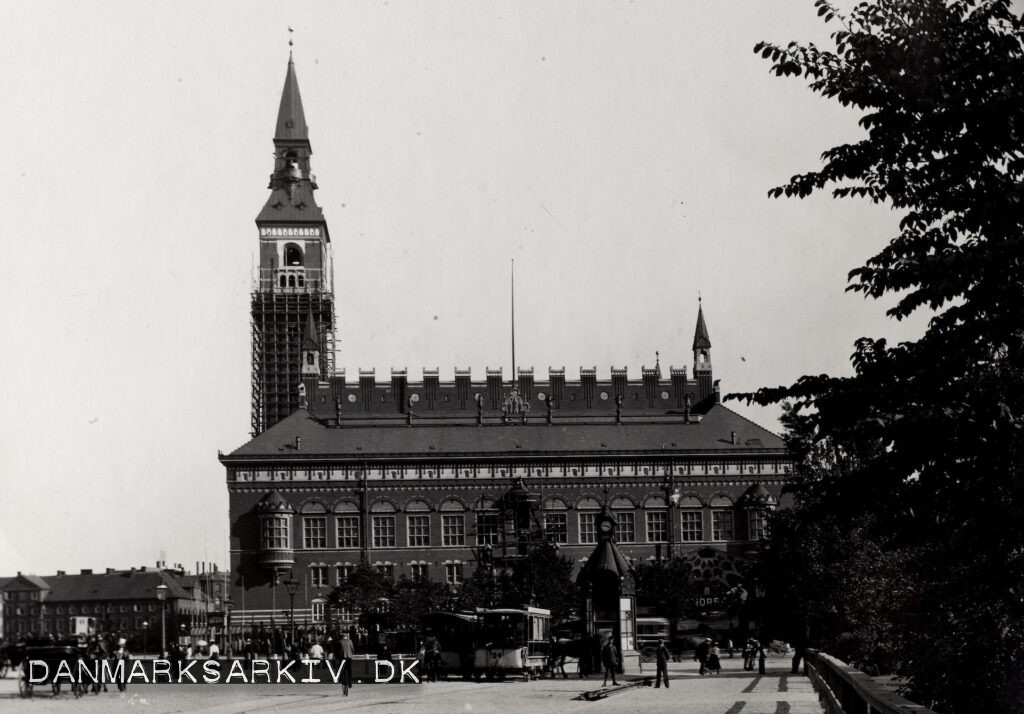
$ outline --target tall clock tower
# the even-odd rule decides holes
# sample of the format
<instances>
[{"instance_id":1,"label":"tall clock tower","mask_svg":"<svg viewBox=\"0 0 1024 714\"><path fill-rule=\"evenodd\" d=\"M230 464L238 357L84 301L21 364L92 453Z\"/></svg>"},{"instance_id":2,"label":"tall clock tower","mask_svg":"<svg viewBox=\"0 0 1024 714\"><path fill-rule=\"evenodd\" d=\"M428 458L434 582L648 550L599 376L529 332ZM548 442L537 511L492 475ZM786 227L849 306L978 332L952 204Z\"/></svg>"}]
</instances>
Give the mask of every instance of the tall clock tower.
<instances>
[{"instance_id":1,"label":"tall clock tower","mask_svg":"<svg viewBox=\"0 0 1024 714\"><path fill-rule=\"evenodd\" d=\"M252 334L252 399L251 430L255 436L289 415L299 406L299 386L303 380L303 342L315 338L318 348L318 373L323 378L333 372L334 340L333 275L328 227L322 211L313 196L318 184L310 166L311 147L293 61L290 55L274 136L274 170L270 177L270 195L256 219L259 237L259 269L254 281L251 306Z\"/></svg>"}]
</instances>

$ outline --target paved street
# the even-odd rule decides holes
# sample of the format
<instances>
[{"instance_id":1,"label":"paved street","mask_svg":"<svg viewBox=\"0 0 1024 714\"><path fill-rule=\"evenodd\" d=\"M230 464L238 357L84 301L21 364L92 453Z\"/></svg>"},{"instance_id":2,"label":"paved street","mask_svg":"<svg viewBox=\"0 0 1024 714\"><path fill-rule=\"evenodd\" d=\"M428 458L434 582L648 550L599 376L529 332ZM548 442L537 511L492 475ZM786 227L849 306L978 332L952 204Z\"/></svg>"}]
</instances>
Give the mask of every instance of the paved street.
<instances>
[{"instance_id":1,"label":"paved street","mask_svg":"<svg viewBox=\"0 0 1024 714\"><path fill-rule=\"evenodd\" d=\"M822 710L807 678L788 674L789 659L769 661L766 676L742 671L741 659L724 659L722 675L699 677L694 661L672 665L670 690L636 687L594 703L577 699L582 692L598 689L601 680L545 680L530 682L475 683L458 681L397 685L371 684L353 687L350 697L342 697L340 688L332 685L132 685L124 695L113 692L76 700L68 693L55 697L40 693L30 701L17 698L17 684L12 675L0 681L0 709L6 712L99 711L202 712L212 714L261 711L334 712L369 710L382 713L461 712L528 712L532 714L565 714L569 712L682 712L686 714L818 714Z\"/></svg>"}]
</instances>

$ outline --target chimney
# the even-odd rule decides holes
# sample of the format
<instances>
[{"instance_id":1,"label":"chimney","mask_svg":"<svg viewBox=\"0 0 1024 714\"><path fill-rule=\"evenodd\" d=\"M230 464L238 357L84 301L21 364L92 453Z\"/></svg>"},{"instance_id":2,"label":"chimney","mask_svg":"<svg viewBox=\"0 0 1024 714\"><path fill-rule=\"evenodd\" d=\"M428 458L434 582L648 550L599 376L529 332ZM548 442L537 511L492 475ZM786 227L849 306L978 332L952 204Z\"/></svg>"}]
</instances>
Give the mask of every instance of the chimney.
<instances>
[{"instance_id":1,"label":"chimney","mask_svg":"<svg viewBox=\"0 0 1024 714\"><path fill-rule=\"evenodd\" d=\"M399 412L404 411L406 406L407 376L407 371L404 369L398 370L391 368L391 389L393 398Z\"/></svg>"},{"instance_id":2,"label":"chimney","mask_svg":"<svg viewBox=\"0 0 1024 714\"><path fill-rule=\"evenodd\" d=\"M301 437L299 436L295 436L294 448L297 451L301 450Z\"/></svg>"},{"instance_id":3,"label":"chimney","mask_svg":"<svg viewBox=\"0 0 1024 714\"><path fill-rule=\"evenodd\" d=\"M596 385L596 366L587 370L581 366L580 373L580 379L583 390L584 398L587 408L591 408L593 403L594 394Z\"/></svg>"},{"instance_id":4,"label":"chimney","mask_svg":"<svg viewBox=\"0 0 1024 714\"><path fill-rule=\"evenodd\" d=\"M686 368L678 369L674 367L670 367L670 374L673 396L675 404L675 408L684 408L685 399L687 376L687 372Z\"/></svg>"},{"instance_id":5,"label":"chimney","mask_svg":"<svg viewBox=\"0 0 1024 714\"><path fill-rule=\"evenodd\" d=\"M550 389L549 399L555 408L560 407L564 396L565 382L565 370L564 366L560 369L552 369L549 365L548 373L549 377Z\"/></svg>"},{"instance_id":6,"label":"chimney","mask_svg":"<svg viewBox=\"0 0 1024 714\"><path fill-rule=\"evenodd\" d=\"M527 369L521 368L518 371L518 389L522 397L528 401L532 401L532 397L534 385L534 369L531 367Z\"/></svg>"},{"instance_id":7,"label":"chimney","mask_svg":"<svg viewBox=\"0 0 1024 714\"><path fill-rule=\"evenodd\" d=\"M642 371L642 375L646 399L648 408L653 408L657 397L658 379L659 370L656 368L649 369L643 366Z\"/></svg>"},{"instance_id":8,"label":"chimney","mask_svg":"<svg viewBox=\"0 0 1024 714\"><path fill-rule=\"evenodd\" d=\"M422 372L423 376L423 381L427 410L434 410L437 402L439 393L439 367L432 370L424 368Z\"/></svg>"},{"instance_id":9,"label":"chimney","mask_svg":"<svg viewBox=\"0 0 1024 714\"><path fill-rule=\"evenodd\" d=\"M465 409L470 398L471 384L471 369L462 370L455 368L454 374L456 393L456 397L459 403L459 410Z\"/></svg>"},{"instance_id":10,"label":"chimney","mask_svg":"<svg viewBox=\"0 0 1024 714\"><path fill-rule=\"evenodd\" d=\"M58 570L56 574L57 574L58 577L61 577L66 575L66 571L62 570ZM19 574L20 576L20 571Z\"/></svg>"},{"instance_id":11,"label":"chimney","mask_svg":"<svg viewBox=\"0 0 1024 714\"><path fill-rule=\"evenodd\" d=\"M90 569L81 569L80 574L83 575L92 575L93 571Z\"/></svg>"},{"instance_id":12,"label":"chimney","mask_svg":"<svg viewBox=\"0 0 1024 714\"><path fill-rule=\"evenodd\" d=\"M109 567L105 569L105 574L109 575L115 573L115 569Z\"/></svg>"},{"instance_id":13,"label":"chimney","mask_svg":"<svg viewBox=\"0 0 1024 714\"><path fill-rule=\"evenodd\" d=\"M611 367L611 374L613 389L613 394L616 396L621 396L625 397L627 389L628 377L627 368L618 369L614 367Z\"/></svg>"},{"instance_id":14,"label":"chimney","mask_svg":"<svg viewBox=\"0 0 1024 714\"><path fill-rule=\"evenodd\" d=\"M730 439L732 445L738 445L739 443L738 437L736 432L732 430L731 434Z\"/></svg>"},{"instance_id":15,"label":"chimney","mask_svg":"<svg viewBox=\"0 0 1024 714\"><path fill-rule=\"evenodd\" d=\"M502 400L502 372L501 368L494 370L486 369L487 397L491 409L496 410L500 407Z\"/></svg>"},{"instance_id":16,"label":"chimney","mask_svg":"<svg viewBox=\"0 0 1024 714\"><path fill-rule=\"evenodd\" d=\"M363 404L364 411L370 411L372 407L372 399L375 386L375 369L365 370L359 369L359 383L361 396Z\"/></svg>"},{"instance_id":17,"label":"chimney","mask_svg":"<svg viewBox=\"0 0 1024 714\"><path fill-rule=\"evenodd\" d=\"M344 391L346 383L345 369L337 370L329 379L331 398L334 399L344 398Z\"/></svg>"}]
</instances>

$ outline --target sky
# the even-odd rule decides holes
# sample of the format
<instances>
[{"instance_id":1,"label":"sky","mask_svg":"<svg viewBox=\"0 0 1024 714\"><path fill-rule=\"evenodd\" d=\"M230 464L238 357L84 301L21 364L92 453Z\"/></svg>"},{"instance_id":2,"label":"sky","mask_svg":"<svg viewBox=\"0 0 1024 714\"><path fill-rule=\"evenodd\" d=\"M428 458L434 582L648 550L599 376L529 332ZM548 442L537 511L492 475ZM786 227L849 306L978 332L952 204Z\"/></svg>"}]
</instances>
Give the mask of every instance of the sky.
<instances>
[{"instance_id":1,"label":"sky","mask_svg":"<svg viewBox=\"0 0 1024 714\"><path fill-rule=\"evenodd\" d=\"M800 79L778 79L751 49L758 40L828 42L811 0L482 2L4 2L0 118L5 168L0 174L0 229L8 267L0 287L0 370L5 386L0 421L0 575L168 563L227 562L227 490L217 451L230 452L249 439L251 270L257 245L255 217L267 198L276 114L288 58L289 25L318 181L334 249L339 368L373 368L385 380L391 368L436 368L449 380L455 367L510 369L508 261L516 259L516 360L545 378L549 367L595 367L605 379L614 364L639 378L641 365L690 365L698 296L704 301L715 373L726 393L790 383L802 374L848 374L853 341L860 336L906 339L921 333L923 318L899 324L884 318L885 305L844 291L847 274L895 236L898 214L854 199L769 200L767 190L819 165L822 150L863 136L853 112L812 94ZM779 409L729 405L776 432Z\"/></svg>"}]
</instances>

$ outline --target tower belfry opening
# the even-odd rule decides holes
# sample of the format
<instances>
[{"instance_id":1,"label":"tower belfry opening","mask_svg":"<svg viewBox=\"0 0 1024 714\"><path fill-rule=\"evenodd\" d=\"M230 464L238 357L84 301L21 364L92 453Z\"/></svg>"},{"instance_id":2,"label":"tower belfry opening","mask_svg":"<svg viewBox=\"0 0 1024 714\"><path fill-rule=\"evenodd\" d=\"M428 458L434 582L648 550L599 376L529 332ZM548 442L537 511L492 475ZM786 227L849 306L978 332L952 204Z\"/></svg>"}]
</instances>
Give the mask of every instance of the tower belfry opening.
<instances>
[{"instance_id":1,"label":"tower belfry opening","mask_svg":"<svg viewBox=\"0 0 1024 714\"><path fill-rule=\"evenodd\" d=\"M274 134L274 167L269 183L270 195L256 219L259 236L259 266L251 294L252 367L251 432L255 436L286 417L299 407L299 386L303 381L303 347L308 316L312 315L316 327L319 361L318 369L321 379L333 373L335 320L332 266L328 225L313 195L318 186L310 167L311 147L293 60L290 56Z\"/></svg>"}]
</instances>

